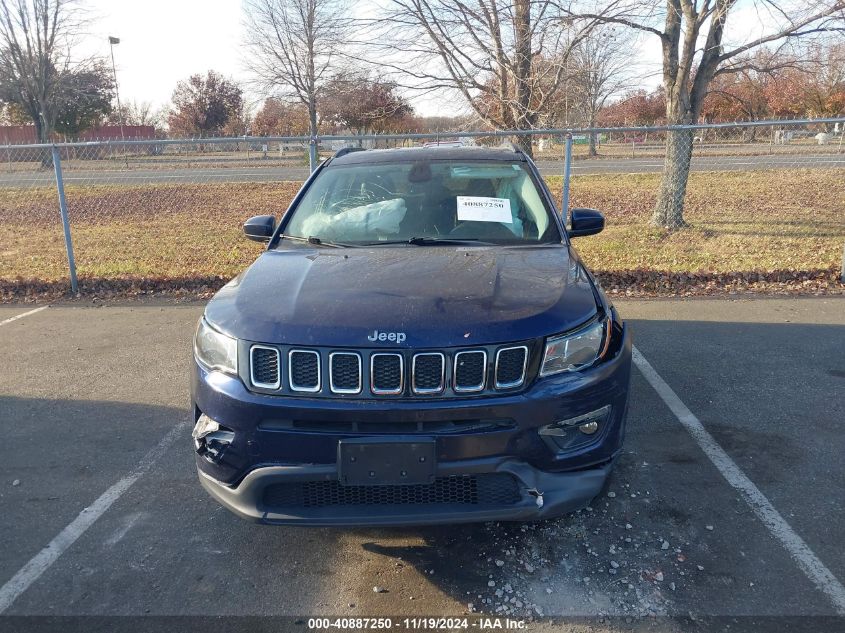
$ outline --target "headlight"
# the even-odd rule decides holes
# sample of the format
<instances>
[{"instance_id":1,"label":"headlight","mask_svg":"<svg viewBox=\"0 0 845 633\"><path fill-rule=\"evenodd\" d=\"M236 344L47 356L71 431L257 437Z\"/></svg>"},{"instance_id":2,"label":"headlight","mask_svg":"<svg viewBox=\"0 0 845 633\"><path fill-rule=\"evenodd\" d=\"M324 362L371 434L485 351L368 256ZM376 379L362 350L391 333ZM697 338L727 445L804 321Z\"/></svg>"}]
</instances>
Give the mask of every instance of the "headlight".
<instances>
[{"instance_id":1,"label":"headlight","mask_svg":"<svg viewBox=\"0 0 845 633\"><path fill-rule=\"evenodd\" d=\"M554 337L547 339L540 376L546 376L563 372L581 369L594 363L605 350L605 333L610 329L610 319L603 319L575 332Z\"/></svg>"},{"instance_id":2,"label":"headlight","mask_svg":"<svg viewBox=\"0 0 845 633\"><path fill-rule=\"evenodd\" d=\"M203 365L210 369L217 370L237 375L237 340L214 330L203 317L199 320L194 343L195 358Z\"/></svg>"}]
</instances>

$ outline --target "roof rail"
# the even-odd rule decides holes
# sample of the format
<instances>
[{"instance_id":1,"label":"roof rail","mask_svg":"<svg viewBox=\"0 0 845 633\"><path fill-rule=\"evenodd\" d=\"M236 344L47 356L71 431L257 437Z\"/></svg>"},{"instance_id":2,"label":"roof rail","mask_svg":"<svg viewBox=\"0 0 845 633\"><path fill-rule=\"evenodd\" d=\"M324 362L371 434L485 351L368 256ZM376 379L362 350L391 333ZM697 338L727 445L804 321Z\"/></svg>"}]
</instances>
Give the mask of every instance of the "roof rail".
<instances>
[{"instance_id":1,"label":"roof rail","mask_svg":"<svg viewBox=\"0 0 845 633\"><path fill-rule=\"evenodd\" d=\"M366 148L360 147L344 147L339 150L334 154L333 158L338 158L350 153L361 151L366 151Z\"/></svg>"}]
</instances>

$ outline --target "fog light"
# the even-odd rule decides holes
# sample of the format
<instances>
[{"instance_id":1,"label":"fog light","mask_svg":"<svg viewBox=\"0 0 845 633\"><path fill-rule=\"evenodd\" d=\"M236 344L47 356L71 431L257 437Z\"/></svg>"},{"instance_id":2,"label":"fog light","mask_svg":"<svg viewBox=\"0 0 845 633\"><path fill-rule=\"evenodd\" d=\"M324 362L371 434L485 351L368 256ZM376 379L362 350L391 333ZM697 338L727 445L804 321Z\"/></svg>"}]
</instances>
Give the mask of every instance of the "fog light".
<instances>
[{"instance_id":1,"label":"fog light","mask_svg":"<svg viewBox=\"0 0 845 633\"><path fill-rule=\"evenodd\" d=\"M551 450L557 453L572 450L588 444L594 441L594 436L601 430L608 419L611 411L611 406L607 405L599 409L576 417L559 421L539 429L538 433Z\"/></svg>"},{"instance_id":2,"label":"fog light","mask_svg":"<svg viewBox=\"0 0 845 633\"><path fill-rule=\"evenodd\" d=\"M591 435L597 432L599 426L597 421L591 421L586 423L579 426L578 425L578 429L583 433L587 435Z\"/></svg>"},{"instance_id":3,"label":"fog light","mask_svg":"<svg viewBox=\"0 0 845 633\"><path fill-rule=\"evenodd\" d=\"M217 462L221 460L225 449L234 441L234 431L223 426L204 414L200 414L192 433L197 453L201 455L210 461Z\"/></svg>"}]
</instances>

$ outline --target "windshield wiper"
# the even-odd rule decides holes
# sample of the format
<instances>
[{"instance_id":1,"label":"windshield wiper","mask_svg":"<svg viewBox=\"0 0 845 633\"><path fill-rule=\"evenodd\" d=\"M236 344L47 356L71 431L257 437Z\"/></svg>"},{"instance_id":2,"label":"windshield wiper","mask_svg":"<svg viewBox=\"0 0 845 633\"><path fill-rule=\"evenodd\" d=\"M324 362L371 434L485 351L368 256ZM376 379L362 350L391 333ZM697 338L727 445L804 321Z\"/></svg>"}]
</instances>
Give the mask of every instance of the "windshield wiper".
<instances>
[{"instance_id":1,"label":"windshield wiper","mask_svg":"<svg viewBox=\"0 0 845 633\"><path fill-rule=\"evenodd\" d=\"M438 245L493 245L493 243L480 240L476 238L446 238L424 237L412 237L408 239L398 240L387 240L371 242L364 245L368 246L372 246L398 244L407 244L419 246Z\"/></svg>"},{"instance_id":2,"label":"windshield wiper","mask_svg":"<svg viewBox=\"0 0 845 633\"><path fill-rule=\"evenodd\" d=\"M409 244L418 245L457 244L474 244L491 245L492 243L483 241L476 238L446 238L424 237L413 237L407 240Z\"/></svg>"},{"instance_id":3,"label":"windshield wiper","mask_svg":"<svg viewBox=\"0 0 845 633\"><path fill-rule=\"evenodd\" d=\"M295 241L305 242L309 244L316 245L339 248L351 247L355 245L338 242L327 241L315 236L310 236L307 238L282 234L279 236L283 239L287 239Z\"/></svg>"}]
</instances>

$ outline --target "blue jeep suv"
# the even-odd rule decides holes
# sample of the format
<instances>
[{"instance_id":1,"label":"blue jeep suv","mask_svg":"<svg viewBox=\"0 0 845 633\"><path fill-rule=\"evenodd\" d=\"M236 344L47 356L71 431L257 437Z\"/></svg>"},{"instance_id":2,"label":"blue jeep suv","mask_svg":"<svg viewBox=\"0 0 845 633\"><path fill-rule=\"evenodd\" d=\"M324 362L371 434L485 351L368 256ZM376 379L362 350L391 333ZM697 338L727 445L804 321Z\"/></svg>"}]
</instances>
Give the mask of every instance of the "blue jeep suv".
<instances>
[{"instance_id":1,"label":"blue jeep suv","mask_svg":"<svg viewBox=\"0 0 845 633\"><path fill-rule=\"evenodd\" d=\"M217 501L245 519L271 524L336 525L391 525L541 519L582 508L601 492L623 443L631 363L629 331L571 245L571 238L601 232L605 221L598 211L574 208L567 228L533 162L520 150L434 147L339 152L313 172L277 225L274 216L254 216L243 225L248 238L269 242L255 262L220 290L207 306L196 331L191 392L195 423L193 437L200 482Z\"/></svg>"}]
</instances>

